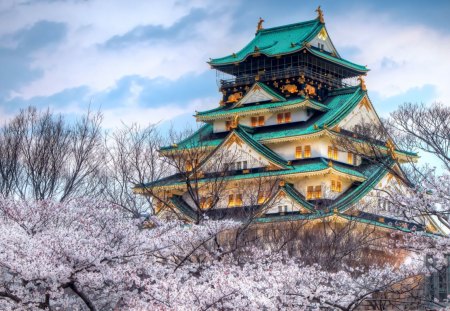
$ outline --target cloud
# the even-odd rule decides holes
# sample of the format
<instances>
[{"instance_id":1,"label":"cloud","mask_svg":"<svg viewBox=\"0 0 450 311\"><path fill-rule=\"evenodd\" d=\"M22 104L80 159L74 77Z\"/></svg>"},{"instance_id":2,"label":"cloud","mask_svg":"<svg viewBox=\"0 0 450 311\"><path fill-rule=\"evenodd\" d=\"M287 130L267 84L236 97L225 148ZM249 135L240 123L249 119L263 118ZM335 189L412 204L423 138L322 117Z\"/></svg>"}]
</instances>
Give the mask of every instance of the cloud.
<instances>
[{"instance_id":1,"label":"cloud","mask_svg":"<svg viewBox=\"0 0 450 311\"><path fill-rule=\"evenodd\" d=\"M450 50L450 34L422 25L403 25L398 23L388 15L374 15L364 11L350 13L346 16L333 17L327 27L334 42L343 53L345 57L355 62L366 65L371 69L367 78L368 92L375 92L382 98L387 98L404 94L413 89L419 89L429 85L433 86L435 93L435 100L439 100L450 104L450 91L447 76L450 71L450 64L447 60ZM417 98L418 103L424 99Z\"/></svg>"},{"instance_id":2,"label":"cloud","mask_svg":"<svg viewBox=\"0 0 450 311\"><path fill-rule=\"evenodd\" d=\"M109 49L123 49L135 45L148 45L163 41L177 42L191 40L195 39L196 35L196 26L204 20L208 16L203 9L197 9L192 11L187 15L178 20L178 21L169 27L165 27L161 25L152 25L138 26L122 35L116 35L109 39L104 43L100 45L100 48Z\"/></svg>"},{"instance_id":3,"label":"cloud","mask_svg":"<svg viewBox=\"0 0 450 311\"><path fill-rule=\"evenodd\" d=\"M32 81L37 79L43 75L43 69L32 68L31 64L35 53L41 53L46 49L50 48L54 45L61 42L65 37L67 32L66 25L62 23L58 23L47 21L40 21L28 27L23 28L11 34L6 34L0 37L0 96L6 96L9 91L24 85Z\"/></svg>"}]
</instances>

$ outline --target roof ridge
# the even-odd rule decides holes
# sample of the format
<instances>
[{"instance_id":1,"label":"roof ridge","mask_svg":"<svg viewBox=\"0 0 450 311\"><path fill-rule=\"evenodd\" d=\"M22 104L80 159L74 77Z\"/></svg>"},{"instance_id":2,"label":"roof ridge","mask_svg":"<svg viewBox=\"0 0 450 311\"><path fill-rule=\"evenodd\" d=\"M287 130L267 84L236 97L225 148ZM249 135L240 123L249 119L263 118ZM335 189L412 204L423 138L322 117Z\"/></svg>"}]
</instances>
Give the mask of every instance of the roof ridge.
<instances>
[{"instance_id":1,"label":"roof ridge","mask_svg":"<svg viewBox=\"0 0 450 311\"><path fill-rule=\"evenodd\" d=\"M276 31L281 29L294 28L300 26L305 26L307 25L316 23L322 25L317 19L312 19L314 20L311 20L284 25L277 26L268 28L261 29L257 34L271 32Z\"/></svg>"}]
</instances>

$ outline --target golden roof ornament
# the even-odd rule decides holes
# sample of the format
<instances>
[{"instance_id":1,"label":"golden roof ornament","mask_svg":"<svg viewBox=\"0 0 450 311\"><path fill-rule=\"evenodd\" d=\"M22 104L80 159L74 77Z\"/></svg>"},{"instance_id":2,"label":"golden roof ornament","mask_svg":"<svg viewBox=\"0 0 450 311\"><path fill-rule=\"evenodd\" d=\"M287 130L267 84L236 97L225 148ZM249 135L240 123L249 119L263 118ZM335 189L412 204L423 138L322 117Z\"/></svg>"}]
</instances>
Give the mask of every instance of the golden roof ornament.
<instances>
[{"instance_id":1,"label":"golden roof ornament","mask_svg":"<svg viewBox=\"0 0 450 311\"><path fill-rule=\"evenodd\" d=\"M318 18L320 22L320 23L324 24L325 23L324 19L323 12L320 6L318 6L318 9L317 7L316 11L318 14L317 20Z\"/></svg>"},{"instance_id":2,"label":"golden roof ornament","mask_svg":"<svg viewBox=\"0 0 450 311\"><path fill-rule=\"evenodd\" d=\"M364 78L362 77L364 76L360 76L356 79L360 82L360 86L363 91L367 91L367 89Z\"/></svg>"},{"instance_id":3,"label":"golden roof ornament","mask_svg":"<svg viewBox=\"0 0 450 311\"><path fill-rule=\"evenodd\" d=\"M329 159L328 166L329 167L333 167L333 162L330 160Z\"/></svg>"},{"instance_id":4,"label":"golden roof ornament","mask_svg":"<svg viewBox=\"0 0 450 311\"><path fill-rule=\"evenodd\" d=\"M263 29L262 25L265 20L260 17L257 25L256 33L257 33L261 30Z\"/></svg>"},{"instance_id":5,"label":"golden roof ornament","mask_svg":"<svg viewBox=\"0 0 450 311\"><path fill-rule=\"evenodd\" d=\"M238 127L238 123L239 117L238 115L235 115L230 126L230 127L234 129Z\"/></svg>"}]
</instances>

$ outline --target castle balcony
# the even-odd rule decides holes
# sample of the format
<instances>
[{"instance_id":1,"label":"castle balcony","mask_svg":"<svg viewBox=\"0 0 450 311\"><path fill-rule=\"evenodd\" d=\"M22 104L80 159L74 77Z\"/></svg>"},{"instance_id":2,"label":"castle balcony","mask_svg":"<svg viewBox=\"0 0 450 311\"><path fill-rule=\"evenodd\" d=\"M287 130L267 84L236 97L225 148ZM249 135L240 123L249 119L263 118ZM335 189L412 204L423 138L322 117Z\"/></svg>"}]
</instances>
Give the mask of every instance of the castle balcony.
<instances>
[{"instance_id":1,"label":"castle balcony","mask_svg":"<svg viewBox=\"0 0 450 311\"><path fill-rule=\"evenodd\" d=\"M253 74L242 74L238 76L234 76L217 71L217 84L221 89L246 85L250 85L257 81L262 82L272 81L282 79L294 78L303 76L307 79L311 79L323 84L325 87L333 89L354 86L359 84L356 77L354 78L341 79L336 77L332 74L324 74L316 71L307 66L290 66L292 67L270 70L263 70Z\"/></svg>"}]
</instances>

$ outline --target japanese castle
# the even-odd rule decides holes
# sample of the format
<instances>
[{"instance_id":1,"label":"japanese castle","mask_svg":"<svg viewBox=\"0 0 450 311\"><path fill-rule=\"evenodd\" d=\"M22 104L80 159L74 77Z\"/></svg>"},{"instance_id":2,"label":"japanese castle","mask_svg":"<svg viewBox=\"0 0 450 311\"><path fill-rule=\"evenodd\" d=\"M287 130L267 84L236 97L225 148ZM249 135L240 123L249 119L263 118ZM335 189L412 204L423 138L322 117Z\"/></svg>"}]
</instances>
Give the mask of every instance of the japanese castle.
<instances>
[{"instance_id":1,"label":"japanese castle","mask_svg":"<svg viewBox=\"0 0 450 311\"><path fill-rule=\"evenodd\" d=\"M311 221L331 217L345 221L351 220L393 230L411 231L424 230L439 234L447 233L437 220L430 218L421 224L408 222L383 201L379 190L406 186L393 172L402 173L400 164L416 160L418 154L398 149L392 140L378 143L379 150L392 160L391 167L386 167L359 155L345 150L336 143L342 136L364 144L364 139L353 132L355 126L363 123L382 124L369 97L364 78L370 69L341 58L326 29L323 14L319 6L317 19L265 29L260 18L255 35L245 47L226 56L209 60L209 66L218 72L221 98L217 108L196 113L195 118L204 125L187 138L173 145L161 148L160 153L165 157L184 159L185 174L177 172L170 176L135 188L135 192L153 196L157 206L156 213L162 217L173 212L188 222L195 222L199 213L214 219L239 217L241 211L252 213L254 223L267 223L303 220ZM277 186L261 192L256 200L248 198L252 195L249 185L258 181L271 182L275 181ZM214 171L220 155L232 152L235 156L224 171ZM218 175L227 183L220 197L211 196L212 183L217 183ZM188 175L193 174L192 185L194 177L199 200L195 201L186 181ZM194 150L201 150L202 155L194 161L186 157Z\"/></svg>"}]
</instances>

